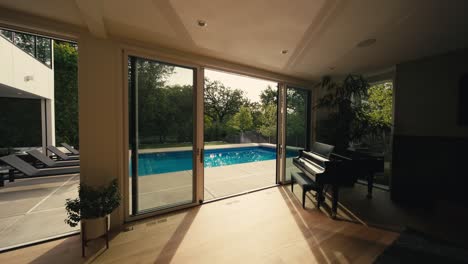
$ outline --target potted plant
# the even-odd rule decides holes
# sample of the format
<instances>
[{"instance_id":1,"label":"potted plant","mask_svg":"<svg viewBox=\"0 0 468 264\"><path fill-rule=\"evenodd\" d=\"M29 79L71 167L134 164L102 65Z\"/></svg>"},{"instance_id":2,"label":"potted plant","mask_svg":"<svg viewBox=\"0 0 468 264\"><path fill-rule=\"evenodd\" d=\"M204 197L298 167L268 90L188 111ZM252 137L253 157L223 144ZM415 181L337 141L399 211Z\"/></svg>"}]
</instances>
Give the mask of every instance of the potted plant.
<instances>
[{"instance_id":1,"label":"potted plant","mask_svg":"<svg viewBox=\"0 0 468 264\"><path fill-rule=\"evenodd\" d=\"M84 255L84 248L88 240L94 239L106 235L107 248L108 246L108 234L110 223L110 215L120 204L121 198L117 180L115 179L107 186L95 188L84 184L79 185L78 198L66 200L65 208L67 212L67 217L64 222L73 227L77 226L81 221L81 229L83 248L83 257Z\"/></svg>"},{"instance_id":2,"label":"potted plant","mask_svg":"<svg viewBox=\"0 0 468 264\"><path fill-rule=\"evenodd\" d=\"M324 137L327 142L335 145L335 150L339 153L343 153L349 146L352 141L359 139L368 132L370 126L365 111L365 106L361 102L361 98L367 98L367 92L370 86L366 79L360 75L350 75L344 78L342 82L333 82L329 76L324 76L318 86L325 90L326 93L318 100L318 104L313 108L326 109L330 110L329 119L321 122L323 131L319 132L319 137Z\"/></svg>"}]
</instances>

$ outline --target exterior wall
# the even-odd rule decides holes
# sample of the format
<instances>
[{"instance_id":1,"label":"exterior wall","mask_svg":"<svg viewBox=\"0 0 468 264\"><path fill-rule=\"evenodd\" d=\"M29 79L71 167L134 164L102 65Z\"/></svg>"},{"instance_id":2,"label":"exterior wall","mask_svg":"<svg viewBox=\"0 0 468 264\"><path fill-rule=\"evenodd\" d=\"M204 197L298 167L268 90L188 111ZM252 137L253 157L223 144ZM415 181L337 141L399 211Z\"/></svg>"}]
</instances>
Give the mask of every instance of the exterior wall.
<instances>
[{"instance_id":1,"label":"exterior wall","mask_svg":"<svg viewBox=\"0 0 468 264\"><path fill-rule=\"evenodd\" d=\"M468 50L461 50L445 54L399 64L396 68L395 91L395 107L393 155L392 199L403 201L434 201L440 199L447 199L457 202L465 200L463 187L468 183L466 178L467 170L464 164L468 158L466 150L468 146L468 127L462 127L457 124L458 90L459 80L463 73L468 73Z\"/></svg>"},{"instance_id":2,"label":"exterior wall","mask_svg":"<svg viewBox=\"0 0 468 264\"><path fill-rule=\"evenodd\" d=\"M53 70L49 68L34 58L17 47L12 43L0 36L0 83L44 98L50 99L54 99L54 74ZM32 76L33 80L26 81L26 76Z\"/></svg>"}]
</instances>

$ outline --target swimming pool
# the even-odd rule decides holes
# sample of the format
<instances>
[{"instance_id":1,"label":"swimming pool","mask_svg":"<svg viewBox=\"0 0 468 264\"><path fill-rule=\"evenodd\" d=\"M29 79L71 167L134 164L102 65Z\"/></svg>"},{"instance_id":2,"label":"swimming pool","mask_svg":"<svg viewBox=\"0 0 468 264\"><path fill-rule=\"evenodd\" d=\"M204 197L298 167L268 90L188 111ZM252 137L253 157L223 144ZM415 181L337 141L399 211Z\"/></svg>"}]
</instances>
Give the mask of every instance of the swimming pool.
<instances>
[{"instance_id":1,"label":"swimming pool","mask_svg":"<svg viewBox=\"0 0 468 264\"><path fill-rule=\"evenodd\" d=\"M276 148L261 147L249 147L233 148L213 149L205 150L204 166L206 168L253 162L271 160L276 159ZM138 172L139 176L187 170L192 170L192 151L179 151L175 152L171 152L151 153L139 154L138 165ZM288 151L287 157L292 157L297 156L297 151Z\"/></svg>"}]
</instances>

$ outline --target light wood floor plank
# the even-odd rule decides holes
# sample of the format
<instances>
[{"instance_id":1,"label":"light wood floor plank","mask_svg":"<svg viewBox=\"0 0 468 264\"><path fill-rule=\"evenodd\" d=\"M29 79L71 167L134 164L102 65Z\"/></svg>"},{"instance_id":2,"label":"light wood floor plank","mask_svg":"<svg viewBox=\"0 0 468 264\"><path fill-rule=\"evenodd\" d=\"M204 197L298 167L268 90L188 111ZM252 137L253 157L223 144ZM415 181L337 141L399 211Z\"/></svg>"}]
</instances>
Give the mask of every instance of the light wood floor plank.
<instances>
[{"instance_id":1,"label":"light wood floor plank","mask_svg":"<svg viewBox=\"0 0 468 264\"><path fill-rule=\"evenodd\" d=\"M277 187L192 208L187 210L128 224L134 230L114 234L109 250L103 250L101 240L91 243L88 253L89 257L81 260L79 237L73 237L5 253L0 255L0 263L80 263L84 262L101 263L302 263L371 263L399 234L351 222L345 218L337 221L331 220L325 212L316 209L310 202L307 209L303 211L299 200L285 187Z\"/></svg>"}]
</instances>

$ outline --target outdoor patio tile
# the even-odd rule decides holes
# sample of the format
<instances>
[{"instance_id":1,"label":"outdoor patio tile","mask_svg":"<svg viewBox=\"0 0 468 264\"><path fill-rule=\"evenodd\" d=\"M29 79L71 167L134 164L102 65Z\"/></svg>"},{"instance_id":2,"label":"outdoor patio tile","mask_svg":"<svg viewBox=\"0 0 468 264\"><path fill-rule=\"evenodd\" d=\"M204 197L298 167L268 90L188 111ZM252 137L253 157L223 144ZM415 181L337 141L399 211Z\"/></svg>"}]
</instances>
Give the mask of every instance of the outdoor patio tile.
<instances>
[{"instance_id":1,"label":"outdoor patio tile","mask_svg":"<svg viewBox=\"0 0 468 264\"><path fill-rule=\"evenodd\" d=\"M270 180L266 177L257 177L250 175L243 177L230 180L220 181L205 183L208 189L213 190L213 195L219 197L238 193L250 190L264 187L269 186L275 184L275 179L273 174Z\"/></svg>"},{"instance_id":2,"label":"outdoor patio tile","mask_svg":"<svg viewBox=\"0 0 468 264\"><path fill-rule=\"evenodd\" d=\"M11 225L16 222L16 221L22 217L23 216L11 216L13 217L9 217L0 219L0 236L2 236L2 232L8 228ZM1 248L1 244L0 246Z\"/></svg>"},{"instance_id":3,"label":"outdoor patio tile","mask_svg":"<svg viewBox=\"0 0 468 264\"><path fill-rule=\"evenodd\" d=\"M61 208L65 207L65 203L67 198L73 199L78 197L78 190L79 178L80 177L76 176L71 179L67 183L51 192L50 197L46 197L44 201L35 208L34 207L33 212L50 209L57 208Z\"/></svg>"},{"instance_id":4,"label":"outdoor patio tile","mask_svg":"<svg viewBox=\"0 0 468 264\"><path fill-rule=\"evenodd\" d=\"M188 185L192 185L193 181L192 176L186 171L180 171L168 173L158 174L142 176L138 177L138 185L140 194L143 194L147 192L155 192L153 191L163 190L171 188L176 188L182 186Z\"/></svg>"},{"instance_id":5,"label":"outdoor patio tile","mask_svg":"<svg viewBox=\"0 0 468 264\"><path fill-rule=\"evenodd\" d=\"M210 190L205 185L204 192L204 199L205 201L210 200L214 198L215 198L212 194Z\"/></svg>"},{"instance_id":6,"label":"outdoor patio tile","mask_svg":"<svg viewBox=\"0 0 468 264\"><path fill-rule=\"evenodd\" d=\"M66 217L66 212L64 208L56 209L32 213L22 217L14 224L3 231L0 237L0 247L4 247L32 241L66 233L77 229L79 228L72 228L65 224L64 220Z\"/></svg>"},{"instance_id":7,"label":"outdoor patio tile","mask_svg":"<svg viewBox=\"0 0 468 264\"><path fill-rule=\"evenodd\" d=\"M149 209L157 207L169 205L185 201L192 201L192 196L193 188L190 184L179 188L168 189L161 191L157 191L145 193L139 195L139 209L142 210Z\"/></svg>"}]
</instances>

